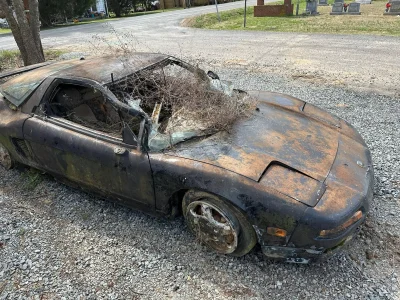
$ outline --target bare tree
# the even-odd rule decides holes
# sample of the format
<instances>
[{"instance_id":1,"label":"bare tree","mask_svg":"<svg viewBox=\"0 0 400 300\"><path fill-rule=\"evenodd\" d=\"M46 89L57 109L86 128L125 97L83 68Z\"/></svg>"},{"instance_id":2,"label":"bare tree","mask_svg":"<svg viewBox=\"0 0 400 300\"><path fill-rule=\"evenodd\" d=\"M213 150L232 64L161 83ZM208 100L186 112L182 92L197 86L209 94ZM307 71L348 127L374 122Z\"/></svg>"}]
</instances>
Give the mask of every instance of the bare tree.
<instances>
[{"instance_id":1,"label":"bare tree","mask_svg":"<svg viewBox=\"0 0 400 300\"><path fill-rule=\"evenodd\" d=\"M39 63L45 61L40 35L39 6L38 0L0 0L0 11L4 14L11 29L25 65L29 65Z\"/></svg>"}]
</instances>

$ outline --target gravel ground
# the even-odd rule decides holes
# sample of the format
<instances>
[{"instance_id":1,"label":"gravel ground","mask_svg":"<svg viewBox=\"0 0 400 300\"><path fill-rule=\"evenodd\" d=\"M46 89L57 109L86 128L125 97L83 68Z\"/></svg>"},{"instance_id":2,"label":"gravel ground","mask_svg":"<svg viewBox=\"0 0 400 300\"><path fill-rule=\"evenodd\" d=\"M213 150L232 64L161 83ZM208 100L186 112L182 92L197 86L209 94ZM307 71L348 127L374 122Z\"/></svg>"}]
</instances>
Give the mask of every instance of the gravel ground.
<instances>
[{"instance_id":1,"label":"gravel ground","mask_svg":"<svg viewBox=\"0 0 400 300\"><path fill-rule=\"evenodd\" d=\"M400 213L400 152L400 99L369 93L352 91L303 81L278 77L274 75L241 69L218 69L219 77L230 78L239 87L246 89L260 89L284 92L318 105L354 124L365 139L372 151L376 178L374 197L369 218L361 233L348 247L325 262L308 265L285 264L265 259L257 246L250 254L240 258L217 255L198 245L187 230L182 218L171 220L153 217L121 207L63 185L46 176L24 169L15 169L7 172L0 168L0 299L209 299L276 299L400 299L399 283L400 269L399 217Z\"/></svg>"}]
</instances>

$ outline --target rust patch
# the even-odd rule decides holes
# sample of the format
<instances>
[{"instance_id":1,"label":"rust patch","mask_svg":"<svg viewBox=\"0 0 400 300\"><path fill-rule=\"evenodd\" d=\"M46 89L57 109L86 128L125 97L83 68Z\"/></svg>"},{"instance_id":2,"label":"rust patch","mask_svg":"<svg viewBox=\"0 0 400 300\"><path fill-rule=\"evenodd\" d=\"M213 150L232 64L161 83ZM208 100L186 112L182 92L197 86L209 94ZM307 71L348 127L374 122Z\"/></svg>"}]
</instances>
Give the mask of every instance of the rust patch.
<instances>
[{"instance_id":1,"label":"rust patch","mask_svg":"<svg viewBox=\"0 0 400 300\"><path fill-rule=\"evenodd\" d=\"M325 186L320 182L298 172L279 165L272 165L267 170L260 183L266 186L274 189L292 198L311 206L315 206L325 190Z\"/></svg>"},{"instance_id":2,"label":"rust patch","mask_svg":"<svg viewBox=\"0 0 400 300\"><path fill-rule=\"evenodd\" d=\"M276 106L260 102L258 106L259 110L251 118L238 121L230 133L219 133L203 140L185 144L182 148L177 147L171 154L176 156L188 158L218 166L255 180L259 181L263 173L270 163L275 161L288 166L322 182L327 177L336 155L339 133L335 130L300 113L294 113Z\"/></svg>"}]
</instances>

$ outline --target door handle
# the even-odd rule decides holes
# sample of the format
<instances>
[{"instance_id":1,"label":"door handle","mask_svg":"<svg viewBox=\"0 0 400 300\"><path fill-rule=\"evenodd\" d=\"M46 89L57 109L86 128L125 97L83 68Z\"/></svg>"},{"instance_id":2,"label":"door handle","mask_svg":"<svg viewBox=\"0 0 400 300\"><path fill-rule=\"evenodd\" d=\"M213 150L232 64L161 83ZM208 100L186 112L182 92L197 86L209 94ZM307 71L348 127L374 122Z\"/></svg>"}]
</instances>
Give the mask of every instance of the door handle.
<instances>
[{"instance_id":1,"label":"door handle","mask_svg":"<svg viewBox=\"0 0 400 300\"><path fill-rule=\"evenodd\" d=\"M123 148L118 147L114 149L114 153L117 155L124 155L122 154L126 153L127 150L124 148Z\"/></svg>"}]
</instances>

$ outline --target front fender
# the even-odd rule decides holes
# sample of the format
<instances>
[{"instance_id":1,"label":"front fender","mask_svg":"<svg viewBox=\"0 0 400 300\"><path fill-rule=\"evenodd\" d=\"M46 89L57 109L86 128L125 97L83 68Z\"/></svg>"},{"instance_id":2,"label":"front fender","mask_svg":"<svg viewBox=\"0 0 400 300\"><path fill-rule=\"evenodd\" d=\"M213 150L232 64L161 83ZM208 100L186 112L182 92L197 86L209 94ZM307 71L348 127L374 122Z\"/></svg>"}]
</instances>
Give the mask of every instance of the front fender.
<instances>
[{"instance_id":1,"label":"front fender","mask_svg":"<svg viewBox=\"0 0 400 300\"><path fill-rule=\"evenodd\" d=\"M254 228L261 244L267 244L276 238L269 236L266 231L267 227L273 227L285 229L288 235L282 240L277 241L279 245L285 245L289 239L291 234L295 229L307 206L268 187L262 184L235 173L219 167L185 158L181 158L160 153L149 153L150 162L152 170L155 189L156 205L156 209L168 215L171 209L171 196L178 191L182 190L195 189L209 192L222 198L234 205L243 211Z\"/></svg>"}]
</instances>

